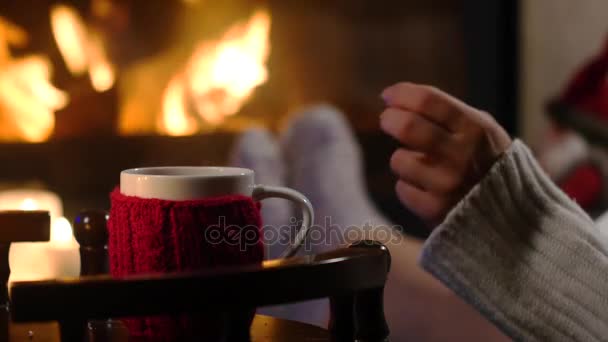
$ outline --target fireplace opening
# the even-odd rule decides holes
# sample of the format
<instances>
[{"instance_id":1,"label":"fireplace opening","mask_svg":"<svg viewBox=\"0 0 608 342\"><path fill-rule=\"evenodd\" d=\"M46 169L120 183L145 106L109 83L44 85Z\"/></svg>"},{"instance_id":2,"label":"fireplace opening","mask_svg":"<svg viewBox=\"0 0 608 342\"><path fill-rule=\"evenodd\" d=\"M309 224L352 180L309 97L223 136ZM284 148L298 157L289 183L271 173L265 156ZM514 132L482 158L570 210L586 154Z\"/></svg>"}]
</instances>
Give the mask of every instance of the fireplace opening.
<instances>
[{"instance_id":1,"label":"fireplace opening","mask_svg":"<svg viewBox=\"0 0 608 342\"><path fill-rule=\"evenodd\" d=\"M416 234L425 234L421 224L401 207L393 193L394 180L387 165L396 143L379 133L377 116L383 108L378 94L385 86L403 80L432 84L497 114L500 122L514 128L513 118L503 113L515 113L514 88L516 32L512 28L517 12L513 1L496 1L494 6L478 0L338 1L317 2L276 0L258 1L232 0L222 1L196 0L156 1L136 0L20 0L0 3L0 189L44 189L60 195L68 219L84 207L109 207L108 194L117 183L120 170L133 167L159 165L224 165L235 137L249 127L263 126L278 133L289 114L303 105L328 102L343 110L356 132L364 152L366 176L370 195L391 219ZM487 89L502 90L489 95Z\"/></svg>"}]
</instances>

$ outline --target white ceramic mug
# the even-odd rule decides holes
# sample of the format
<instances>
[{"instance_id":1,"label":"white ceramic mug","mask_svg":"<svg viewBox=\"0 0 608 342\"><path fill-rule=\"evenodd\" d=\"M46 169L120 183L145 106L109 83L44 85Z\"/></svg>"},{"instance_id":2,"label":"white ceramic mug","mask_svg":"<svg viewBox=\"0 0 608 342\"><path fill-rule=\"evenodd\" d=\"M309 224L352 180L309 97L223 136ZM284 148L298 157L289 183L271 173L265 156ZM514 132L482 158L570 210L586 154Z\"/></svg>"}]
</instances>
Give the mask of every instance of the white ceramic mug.
<instances>
[{"instance_id":1,"label":"white ceramic mug","mask_svg":"<svg viewBox=\"0 0 608 342\"><path fill-rule=\"evenodd\" d=\"M142 198L152 198L175 201L190 200L226 195L240 195L249 196L256 200L262 200L266 198L275 197L290 200L297 203L302 212L302 224L292 244L283 252L282 257L289 257L294 255L305 240L308 231L314 219L314 212L310 201L303 195L295 190L284 187L262 185L254 183L254 171L249 169L232 167L191 167L150 167L129 169L121 172L120 177L120 192L124 195Z\"/></svg>"}]
</instances>

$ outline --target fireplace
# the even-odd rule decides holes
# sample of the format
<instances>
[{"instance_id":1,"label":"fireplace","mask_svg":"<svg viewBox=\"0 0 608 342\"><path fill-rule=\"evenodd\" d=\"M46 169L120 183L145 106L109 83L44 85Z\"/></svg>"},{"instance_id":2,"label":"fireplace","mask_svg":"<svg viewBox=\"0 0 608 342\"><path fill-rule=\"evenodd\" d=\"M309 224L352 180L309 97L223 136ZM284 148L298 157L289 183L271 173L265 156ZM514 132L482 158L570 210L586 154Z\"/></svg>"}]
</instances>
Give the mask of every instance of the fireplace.
<instances>
[{"instance_id":1,"label":"fireplace","mask_svg":"<svg viewBox=\"0 0 608 342\"><path fill-rule=\"evenodd\" d=\"M115 0L20 0L0 3L0 73L17 73L44 104L43 108L14 97L0 97L12 106L0 105L0 188L31 187L48 189L60 195L68 218L84 207L108 207L107 193L117 184L119 171L130 167L156 165L200 165L225 164L233 139L246 128L260 124L278 132L289 113L305 103L329 102L343 109L356 131L366 156L366 174L370 193L382 211L417 234L420 223L404 213L393 193L393 179L387 166L389 157L396 144L378 132L376 115L383 109L378 94L387 85L402 80L429 83L491 111L512 131L515 126L516 24L516 1L446 0L325 1L319 2L289 0L247 1L183 0L179 1Z\"/></svg>"}]
</instances>

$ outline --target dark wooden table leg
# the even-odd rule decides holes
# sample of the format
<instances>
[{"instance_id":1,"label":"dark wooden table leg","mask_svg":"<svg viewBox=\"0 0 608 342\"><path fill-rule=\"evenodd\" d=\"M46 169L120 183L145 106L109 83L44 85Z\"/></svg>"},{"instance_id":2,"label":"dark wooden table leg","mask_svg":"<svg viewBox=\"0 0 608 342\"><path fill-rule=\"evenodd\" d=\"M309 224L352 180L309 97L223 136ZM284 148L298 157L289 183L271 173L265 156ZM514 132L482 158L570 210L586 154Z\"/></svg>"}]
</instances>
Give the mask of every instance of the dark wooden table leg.
<instances>
[{"instance_id":1,"label":"dark wooden table leg","mask_svg":"<svg viewBox=\"0 0 608 342\"><path fill-rule=\"evenodd\" d=\"M361 290L354 295L354 316L355 336L354 340L360 342L385 342L389 340L389 332L384 313L384 287ZM364 240L349 246L352 248L370 248L382 250L385 254L386 258L387 276L390 269L391 260L390 254L387 247L378 242L370 240Z\"/></svg>"},{"instance_id":2,"label":"dark wooden table leg","mask_svg":"<svg viewBox=\"0 0 608 342\"><path fill-rule=\"evenodd\" d=\"M332 336L332 341L339 342L350 342L354 341L355 328L354 323L354 297L351 295L346 295L342 296L338 296L330 298L330 315L329 330Z\"/></svg>"},{"instance_id":3,"label":"dark wooden table leg","mask_svg":"<svg viewBox=\"0 0 608 342\"><path fill-rule=\"evenodd\" d=\"M109 217L108 213L102 210L85 210L80 212L74 221L74 235L80 246L81 268L80 276L106 274L109 272L108 265L108 253L107 246L108 240L107 225L107 221Z\"/></svg>"},{"instance_id":4,"label":"dark wooden table leg","mask_svg":"<svg viewBox=\"0 0 608 342\"><path fill-rule=\"evenodd\" d=\"M80 250L81 268L80 275L85 276L105 274L109 273L108 264L108 253L107 246L108 240L107 227L107 223L109 216L107 212L102 210L82 210L74 221L74 235L80 246ZM103 339L104 335L112 336L110 329L120 321L103 320L93 321L91 323L96 326L105 326L105 330L90 331L89 326L86 320L76 321L61 322L61 334L62 342L70 341L83 341L84 335L96 334L100 336L94 336L89 340L99 339Z\"/></svg>"},{"instance_id":5,"label":"dark wooden table leg","mask_svg":"<svg viewBox=\"0 0 608 342\"><path fill-rule=\"evenodd\" d=\"M10 316L9 307L8 284L10 273L9 257L10 243L0 243L0 341L8 341L9 335L9 326Z\"/></svg>"},{"instance_id":6,"label":"dark wooden table leg","mask_svg":"<svg viewBox=\"0 0 608 342\"><path fill-rule=\"evenodd\" d=\"M10 320L9 309L8 305L0 305L0 340L3 341L8 341L9 339L9 325Z\"/></svg>"},{"instance_id":7,"label":"dark wooden table leg","mask_svg":"<svg viewBox=\"0 0 608 342\"><path fill-rule=\"evenodd\" d=\"M385 319L383 301L384 288L377 288L362 291L356 294L354 306L356 331L354 340L361 342L383 342L388 341L389 333L388 326Z\"/></svg>"},{"instance_id":8,"label":"dark wooden table leg","mask_svg":"<svg viewBox=\"0 0 608 342\"><path fill-rule=\"evenodd\" d=\"M255 315L255 309L247 310L246 308L241 310L231 311L225 315L225 328L224 332L226 341L235 342L251 342L250 334L250 330L253 319Z\"/></svg>"},{"instance_id":9,"label":"dark wooden table leg","mask_svg":"<svg viewBox=\"0 0 608 342\"><path fill-rule=\"evenodd\" d=\"M59 322L60 336L61 342L81 342L85 341L86 331L86 327L87 323L86 320L65 320Z\"/></svg>"}]
</instances>

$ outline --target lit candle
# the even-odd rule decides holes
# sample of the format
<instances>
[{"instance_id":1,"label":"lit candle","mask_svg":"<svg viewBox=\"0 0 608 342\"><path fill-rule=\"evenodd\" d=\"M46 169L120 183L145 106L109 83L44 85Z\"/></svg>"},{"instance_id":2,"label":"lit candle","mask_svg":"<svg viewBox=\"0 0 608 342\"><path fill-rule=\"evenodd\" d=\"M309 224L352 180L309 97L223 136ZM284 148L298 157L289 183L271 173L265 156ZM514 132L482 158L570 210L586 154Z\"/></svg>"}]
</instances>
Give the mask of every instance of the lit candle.
<instances>
[{"instance_id":1,"label":"lit candle","mask_svg":"<svg viewBox=\"0 0 608 342\"><path fill-rule=\"evenodd\" d=\"M9 255L9 262L11 269L10 282L16 281L50 279L67 276L78 276L80 267L79 246L74 237L70 223L63 215L61 201L57 195L51 192L40 190L12 190L0 192L0 210L49 210L51 219L50 242L34 242L12 243Z\"/></svg>"}]
</instances>

